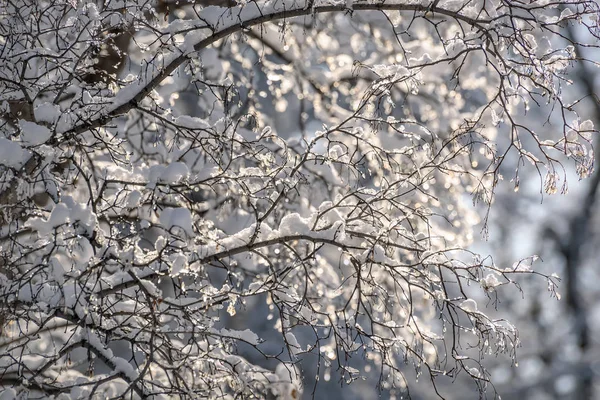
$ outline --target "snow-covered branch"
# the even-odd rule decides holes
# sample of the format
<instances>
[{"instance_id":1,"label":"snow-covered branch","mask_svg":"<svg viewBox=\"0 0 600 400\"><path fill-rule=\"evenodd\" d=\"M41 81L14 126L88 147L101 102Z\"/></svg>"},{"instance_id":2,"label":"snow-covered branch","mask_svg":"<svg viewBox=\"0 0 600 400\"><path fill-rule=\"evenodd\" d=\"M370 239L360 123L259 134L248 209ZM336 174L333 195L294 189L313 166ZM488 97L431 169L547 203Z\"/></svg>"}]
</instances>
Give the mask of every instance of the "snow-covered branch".
<instances>
[{"instance_id":1,"label":"snow-covered branch","mask_svg":"<svg viewBox=\"0 0 600 400\"><path fill-rule=\"evenodd\" d=\"M334 374L349 384L364 375L389 396L407 394L421 373L429 374L431 393L442 394L438 377L464 372L483 395L494 388L482 355L506 353L513 358L520 339L511 323L488 317L482 297L497 300L504 285L517 285L523 273L546 280L553 295L558 279L534 271L534 256L506 266L475 253L470 247L479 222L485 223L497 186L502 184L501 164L516 163L515 187L525 162L540 173L546 193L555 193L564 183L563 162L570 158L582 178L592 173L594 124L579 115L579 102L562 98L570 64L583 61L563 35L564 25L577 24L597 36L598 6L592 1L377 1L255 1L204 7L195 2L168 3L139 0L108 0L104 2L25 0L0 6L0 365L11 373L0 384L9 396L43 396L162 398L299 398L309 384L316 388ZM559 137L535 131L526 114L532 106L549 111Z\"/></svg>"}]
</instances>

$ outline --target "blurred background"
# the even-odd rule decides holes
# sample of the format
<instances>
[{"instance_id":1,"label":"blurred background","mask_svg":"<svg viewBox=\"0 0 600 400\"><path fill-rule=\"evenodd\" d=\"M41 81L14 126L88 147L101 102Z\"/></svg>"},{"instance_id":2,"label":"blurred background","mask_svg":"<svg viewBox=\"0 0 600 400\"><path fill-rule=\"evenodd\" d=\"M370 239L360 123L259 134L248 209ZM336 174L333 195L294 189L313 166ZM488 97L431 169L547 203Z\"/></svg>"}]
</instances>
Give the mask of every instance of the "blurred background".
<instances>
[{"instance_id":1,"label":"blurred background","mask_svg":"<svg viewBox=\"0 0 600 400\"><path fill-rule=\"evenodd\" d=\"M539 255L533 269L550 274L555 273L560 275L559 300L550 298L545 281L529 277L521 282L522 292L501 293L502 300L495 315L511 320L519 330L522 345L518 353L518 365L510 368L505 364L493 366L496 360L489 359L499 394L508 399L600 399L600 354L599 350L600 314L600 217L598 155L596 151L596 170L589 179L579 180L574 170L570 172L566 194L543 195L542 181L536 171L520 170L520 184L516 193L514 185L501 185L491 212L489 241L479 239L474 246L483 253L491 253L498 265L509 265L523 257ZM563 96L567 103L582 97L585 106L582 119L591 119L596 127L600 124L599 81L599 69L591 64L579 63L570 69L572 84ZM549 135L562 135L542 111L537 109L529 118L543 122L538 129ZM583 39L583 32L570 25L565 34L576 41ZM577 53L598 61L599 55L581 46L576 46ZM508 177L515 175L506 162L503 174ZM598 138L594 138L595 148L599 146Z\"/></svg>"}]
</instances>

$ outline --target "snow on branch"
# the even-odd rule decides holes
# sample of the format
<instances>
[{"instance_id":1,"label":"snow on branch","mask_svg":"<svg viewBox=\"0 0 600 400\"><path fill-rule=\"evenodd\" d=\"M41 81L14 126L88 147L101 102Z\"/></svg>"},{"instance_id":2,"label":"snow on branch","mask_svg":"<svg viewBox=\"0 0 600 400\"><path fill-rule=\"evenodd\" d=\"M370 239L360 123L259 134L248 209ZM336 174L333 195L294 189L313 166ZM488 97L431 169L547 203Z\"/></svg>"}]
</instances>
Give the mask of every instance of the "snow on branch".
<instances>
[{"instance_id":1,"label":"snow on branch","mask_svg":"<svg viewBox=\"0 0 600 400\"><path fill-rule=\"evenodd\" d=\"M573 24L592 37L584 46L598 47L598 5L592 1L322 1L288 0L223 2L224 8L183 1L109 0L102 2L26 0L0 5L0 336L1 396L112 398L298 398L315 393L331 379L349 384L364 377L373 389L390 397L408 395L413 388L423 397L445 392L445 376L473 381L482 396L495 391L484 354L507 354L515 360L519 339L515 326L491 315L507 285L517 286L523 274L546 280L551 294L556 295L557 277L537 272L534 256L505 266L471 248L478 230L486 232L488 211L509 167L511 184L518 191L520 170L528 168L540 174L541 188L548 194L566 190L568 167L584 178L593 171L592 141L597 131L570 90L569 67L584 60L562 29ZM429 384L416 383L423 373Z\"/></svg>"}]
</instances>

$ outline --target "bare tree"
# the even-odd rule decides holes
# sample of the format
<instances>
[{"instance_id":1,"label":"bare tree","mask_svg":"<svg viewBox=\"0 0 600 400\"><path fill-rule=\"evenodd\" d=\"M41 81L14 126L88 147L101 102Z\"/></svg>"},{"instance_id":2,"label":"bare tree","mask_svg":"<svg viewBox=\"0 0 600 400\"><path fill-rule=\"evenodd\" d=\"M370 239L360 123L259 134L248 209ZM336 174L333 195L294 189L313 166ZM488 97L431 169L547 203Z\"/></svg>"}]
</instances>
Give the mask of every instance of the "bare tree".
<instances>
[{"instance_id":1,"label":"bare tree","mask_svg":"<svg viewBox=\"0 0 600 400\"><path fill-rule=\"evenodd\" d=\"M489 318L473 297L473 287L495 299L495 289L524 273L541 275L553 294L558 280L532 271L533 256L506 267L468 250L479 216L464 198L469 194L486 209L492 204L500 166L511 153L518 159L515 187L524 161L539 171L546 193L557 193L565 179L557 154L571 157L581 178L593 172L592 124L577 115L578 102L565 103L561 97L566 71L573 62L589 62L576 53L563 29L575 23L598 37L598 5L593 1L329 1L279 0L204 7L199 3L167 4L125 0L97 2L25 0L0 4L0 91L2 123L0 141L0 301L2 320L0 383L6 396L96 398L299 398L305 390L298 360L308 353L317 355L317 375L336 370L347 384L362 376L351 360L361 356L378 372L380 389L409 396L409 369L425 375L438 395L438 377L468 374L482 396L495 391L481 359L487 353L514 355L519 342L517 331L508 321ZM271 313L263 321L278 339L279 350L272 351L257 333L236 325L236 317L252 315L256 302L266 302ZM531 105L546 108L565 134L557 141L533 131L525 114ZM499 148L496 135L509 135L509 145Z\"/></svg>"}]
</instances>

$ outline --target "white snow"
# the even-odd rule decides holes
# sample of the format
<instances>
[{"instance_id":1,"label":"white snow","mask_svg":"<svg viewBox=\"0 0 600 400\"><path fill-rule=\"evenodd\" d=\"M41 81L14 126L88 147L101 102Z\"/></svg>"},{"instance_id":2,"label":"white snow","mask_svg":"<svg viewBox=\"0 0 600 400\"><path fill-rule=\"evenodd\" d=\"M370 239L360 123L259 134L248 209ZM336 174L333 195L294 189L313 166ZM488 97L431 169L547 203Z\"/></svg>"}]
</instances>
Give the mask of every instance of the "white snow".
<instances>
[{"instance_id":1,"label":"white snow","mask_svg":"<svg viewBox=\"0 0 600 400\"><path fill-rule=\"evenodd\" d=\"M142 195L138 190L133 190L129 195L127 201L127 207L130 208L135 208L139 206Z\"/></svg>"},{"instance_id":2,"label":"white snow","mask_svg":"<svg viewBox=\"0 0 600 400\"><path fill-rule=\"evenodd\" d=\"M275 372L280 381L276 382L273 389L278 399L296 399L300 398L302 391L302 378L294 365L284 363L280 363L276 368Z\"/></svg>"},{"instance_id":3,"label":"white snow","mask_svg":"<svg viewBox=\"0 0 600 400\"><path fill-rule=\"evenodd\" d=\"M66 205L62 203L58 203L53 209L47 221L41 218L32 218L25 222L25 226L37 231L41 236L45 236L50 234L52 230L70 221L70 212Z\"/></svg>"},{"instance_id":4,"label":"white snow","mask_svg":"<svg viewBox=\"0 0 600 400\"><path fill-rule=\"evenodd\" d=\"M85 339L89 344L91 346L113 365L115 372L123 373L132 382L136 380L138 376L133 366L126 360L120 357L114 355L112 350L108 348L102 343L100 339L92 330L88 328L83 335Z\"/></svg>"},{"instance_id":5,"label":"white snow","mask_svg":"<svg viewBox=\"0 0 600 400\"><path fill-rule=\"evenodd\" d=\"M177 254L172 258L171 269L171 276L176 276L180 274L181 272L185 270L188 264L188 259L186 255L182 254Z\"/></svg>"},{"instance_id":6,"label":"white snow","mask_svg":"<svg viewBox=\"0 0 600 400\"><path fill-rule=\"evenodd\" d=\"M466 299L460 304L460 308L467 312L477 312L478 308L477 307L477 303L475 300L471 299Z\"/></svg>"},{"instance_id":7,"label":"white snow","mask_svg":"<svg viewBox=\"0 0 600 400\"><path fill-rule=\"evenodd\" d=\"M127 376L130 381L137 379L137 374L133 366L126 360L120 357L115 356L110 360L114 365L114 371L117 372L122 373Z\"/></svg>"},{"instance_id":8,"label":"white snow","mask_svg":"<svg viewBox=\"0 0 600 400\"><path fill-rule=\"evenodd\" d=\"M12 388L8 388L3 391L2 392L0 395L0 400L13 400L17 398L17 394L16 390Z\"/></svg>"},{"instance_id":9,"label":"white snow","mask_svg":"<svg viewBox=\"0 0 600 400\"><path fill-rule=\"evenodd\" d=\"M19 169L29 159L30 155L29 151L25 150L17 143L8 139L0 137L0 165L4 165L12 168Z\"/></svg>"},{"instance_id":10,"label":"white snow","mask_svg":"<svg viewBox=\"0 0 600 400\"><path fill-rule=\"evenodd\" d=\"M169 231L174 227L179 227L190 237L194 237L194 232L192 224L192 216L190 210L186 208L171 208L169 207L162 211L159 219L162 226Z\"/></svg>"},{"instance_id":11,"label":"white snow","mask_svg":"<svg viewBox=\"0 0 600 400\"><path fill-rule=\"evenodd\" d=\"M490 273L480 281L481 286L487 291L493 291L493 289L501 284L496 275L497 274L494 274Z\"/></svg>"},{"instance_id":12,"label":"white snow","mask_svg":"<svg viewBox=\"0 0 600 400\"><path fill-rule=\"evenodd\" d=\"M289 345L290 352L295 356L297 354L303 350L298 342L296 337L292 332L288 331L285 335L286 340Z\"/></svg>"},{"instance_id":13,"label":"white snow","mask_svg":"<svg viewBox=\"0 0 600 400\"><path fill-rule=\"evenodd\" d=\"M181 115L183 116L176 117L173 122L177 125L183 128L194 129L206 129L211 128L209 124L206 120L199 118L186 115Z\"/></svg>"},{"instance_id":14,"label":"white snow","mask_svg":"<svg viewBox=\"0 0 600 400\"><path fill-rule=\"evenodd\" d=\"M310 232L310 219L305 218L301 217L298 213L294 213L286 215L282 219L279 228L279 235L284 236L300 234L301 236Z\"/></svg>"},{"instance_id":15,"label":"white snow","mask_svg":"<svg viewBox=\"0 0 600 400\"><path fill-rule=\"evenodd\" d=\"M260 339L257 334L250 330L246 329L241 331L222 328L218 331L214 331L222 336L228 337L244 341L252 345L259 345Z\"/></svg>"},{"instance_id":16,"label":"white snow","mask_svg":"<svg viewBox=\"0 0 600 400\"><path fill-rule=\"evenodd\" d=\"M60 117L61 112L58 104L47 103L43 103L38 105L33 112L35 116L35 120L38 122L47 122L51 124L55 123Z\"/></svg>"},{"instance_id":17,"label":"white snow","mask_svg":"<svg viewBox=\"0 0 600 400\"><path fill-rule=\"evenodd\" d=\"M69 196L64 196L61 203L55 205L47 221L42 218L31 218L24 225L38 231L41 237L47 235L56 228L64 224L77 221L79 226L85 229L86 235L91 236L97 224L97 219L95 215L85 204L77 203Z\"/></svg>"},{"instance_id":18,"label":"white snow","mask_svg":"<svg viewBox=\"0 0 600 400\"><path fill-rule=\"evenodd\" d=\"M19 120L19 126L21 130L21 139L23 143L29 146L34 146L42 144L46 142L52 135L51 131L46 127L29 121Z\"/></svg>"},{"instance_id":19,"label":"white snow","mask_svg":"<svg viewBox=\"0 0 600 400\"><path fill-rule=\"evenodd\" d=\"M171 184L175 184L183 181L188 178L189 174L188 168L186 164L181 162L175 162L168 165L166 169L162 173L160 178L162 182Z\"/></svg>"},{"instance_id":20,"label":"white snow","mask_svg":"<svg viewBox=\"0 0 600 400\"><path fill-rule=\"evenodd\" d=\"M157 183L176 184L183 182L189 177L189 170L186 164L181 162L172 162L168 166L158 165L151 166L148 172L148 177L147 188L151 189L155 188Z\"/></svg>"}]
</instances>

